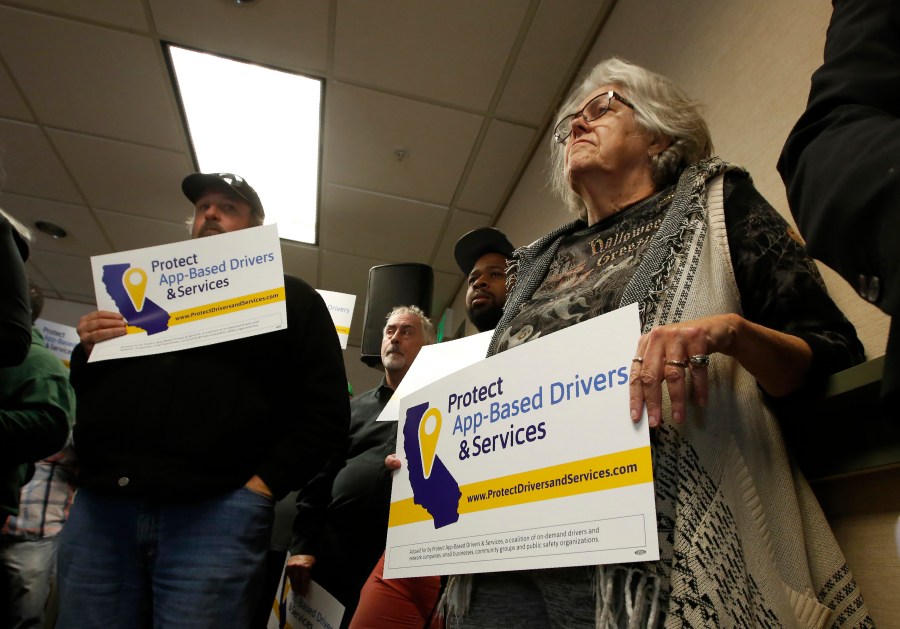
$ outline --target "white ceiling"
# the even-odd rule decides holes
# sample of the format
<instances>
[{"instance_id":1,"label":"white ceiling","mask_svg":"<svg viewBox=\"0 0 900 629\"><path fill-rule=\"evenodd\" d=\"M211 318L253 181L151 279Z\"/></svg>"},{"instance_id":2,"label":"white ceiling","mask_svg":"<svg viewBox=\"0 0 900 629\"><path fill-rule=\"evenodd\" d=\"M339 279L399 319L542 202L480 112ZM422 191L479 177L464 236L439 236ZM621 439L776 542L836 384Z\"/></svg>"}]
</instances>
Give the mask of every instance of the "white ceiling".
<instances>
[{"instance_id":1,"label":"white ceiling","mask_svg":"<svg viewBox=\"0 0 900 629\"><path fill-rule=\"evenodd\" d=\"M58 241L38 233L28 268L49 297L94 304L88 256L186 239L183 219L193 210L180 191L180 180L195 168L161 42L169 42L326 79L318 247L283 242L285 270L320 288L359 295L350 343L359 345L368 268L388 262L423 262L435 270L435 314L449 305L463 280L452 257L453 242L469 229L494 224L548 127L554 111L602 26L615 0L451 0L439 3L417 0L261 0L240 7L232 0L0 0L0 146L6 175L0 205L28 225L43 219L62 225L70 236ZM398 162L394 150L403 149L408 157Z\"/></svg>"}]
</instances>

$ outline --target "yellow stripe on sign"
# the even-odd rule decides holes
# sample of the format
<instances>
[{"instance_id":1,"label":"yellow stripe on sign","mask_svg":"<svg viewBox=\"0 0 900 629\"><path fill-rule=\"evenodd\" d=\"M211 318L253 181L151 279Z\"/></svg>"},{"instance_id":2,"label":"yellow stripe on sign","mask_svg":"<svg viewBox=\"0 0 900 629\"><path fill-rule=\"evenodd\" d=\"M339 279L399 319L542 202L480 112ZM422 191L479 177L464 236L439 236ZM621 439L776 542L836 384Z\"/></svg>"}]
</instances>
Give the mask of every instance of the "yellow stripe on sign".
<instances>
[{"instance_id":1,"label":"yellow stripe on sign","mask_svg":"<svg viewBox=\"0 0 900 629\"><path fill-rule=\"evenodd\" d=\"M280 287L227 300L212 303L171 313L167 323L168 327L226 314L279 302L285 299L284 288ZM128 325L126 329L127 334L145 333L144 328Z\"/></svg>"},{"instance_id":2,"label":"yellow stripe on sign","mask_svg":"<svg viewBox=\"0 0 900 629\"><path fill-rule=\"evenodd\" d=\"M462 494L457 511L462 514L535 502L653 482L650 446L643 447L478 482L459 487ZM389 527L430 520L430 516L424 508L416 504L411 498L391 503Z\"/></svg>"},{"instance_id":3,"label":"yellow stripe on sign","mask_svg":"<svg viewBox=\"0 0 900 629\"><path fill-rule=\"evenodd\" d=\"M337 333L342 334L349 335L350 328L349 327L339 326L335 326Z\"/></svg>"},{"instance_id":4,"label":"yellow stripe on sign","mask_svg":"<svg viewBox=\"0 0 900 629\"><path fill-rule=\"evenodd\" d=\"M272 289L235 298L171 313L168 324L170 326L187 323L199 320L266 305L285 300L284 287Z\"/></svg>"}]
</instances>

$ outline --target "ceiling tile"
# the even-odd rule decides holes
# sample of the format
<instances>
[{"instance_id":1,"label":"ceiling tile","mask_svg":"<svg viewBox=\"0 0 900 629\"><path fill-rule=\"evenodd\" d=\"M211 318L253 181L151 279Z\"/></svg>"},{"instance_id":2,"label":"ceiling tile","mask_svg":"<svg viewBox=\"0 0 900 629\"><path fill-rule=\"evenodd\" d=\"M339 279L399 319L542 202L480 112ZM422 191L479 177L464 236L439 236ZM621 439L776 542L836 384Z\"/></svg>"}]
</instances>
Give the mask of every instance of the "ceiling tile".
<instances>
[{"instance_id":1,"label":"ceiling tile","mask_svg":"<svg viewBox=\"0 0 900 629\"><path fill-rule=\"evenodd\" d=\"M96 309L93 296L82 296L76 301L82 301L86 299L89 303L72 303L72 301L61 301L57 299L46 299L43 311L41 317L43 319L72 327L76 327L80 318Z\"/></svg>"},{"instance_id":2,"label":"ceiling tile","mask_svg":"<svg viewBox=\"0 0 900 629\"><path fill-rule=\"evenodd\" d=\"M457 0L453 2L410 2L406 0L343 0L338 4L335 40L334 72L335 78L484 111L492 99L528 5L527 0Z\"/></svg>"},{"instance_id":3,"label":"ceiling tile","mask_svg":"<svg viewBox=\"0 0 900 629\"><path fill-rule=\"evenodd\" d=\"M85 295L94 295L94 288L90 261L88 257L71 256L41 251L34 251L29 259L29 264L33 264L52 286L60 292L70 292Z\"/></svg>"},{"instance_id":4,"label":"ceiling tile","mask_svg":"<svg viewBox=\"0 0 900 629\"><path fill-rule=\"evenodd\" d=\"M125 251L187 240L190 235L184 222L171 222L102 210L95 210L113 244L116 251Z\"/></svg>"},{"instance_id":5,"label":"ceiling tile","mask_svg":"<svg viewBox=\"0 0 900 629\"><path fill-rule=\"evenodd\" d=\"M461 208L493 216L497 212L507 190L514 181L514 177L525 157L529 146L535 135L535 129L494 120L491 124L472 169L469 174L458 203Z\"/></svg>"},{"instance_id":6,"label":"ceiling tile","mask_svg":"<svg viewBox=\"0 0 900 629\"><path fill-rule=\"evenodd\" d=\"M33 118L25 102L20 95L11 78L4 68L0 65L0 117L7 117L22 120L32 120Z\"/></svg>"},{"instance_id":7,"label":"ceiling tile","mask_svg":"<svg viewBox=\"0 0 900 629\"><path fill-rule=\"evenodd\" d=\"M389 264L388 260L354 256L326 250L322 250L320 260L320 275L322 279L320 288L327 290L357 295L358 302L364 305L367 291L369 270L374 266Z\"/></svg>"},{"instance_id":8,"label":"ceiling tile","mask_svg":"<svg viewBox=\"0 0 900 629\"><path fill-rule=\"evenodd\" d=\"M0 138L3 148L3 167L6 172L6 180L3 186L4 191L77 203L83 202L71 179L42 131L35 125L0 119Z\"/></svg>"},{"instance_id":9,"label":"ceiling tile","mask_svg":"<svg viewBox=\"0 0 900 629\"><path fill-rule=\"evenodd\" d=\"M324 73L327 65L329 0L271 0L238 6L234 1L217 1L151 0L150 4L157 28L162 38L204 51L226 54L287 69Z\"/></svg>"},{"instance_id":10,"label":"ceiling tile","mask_svg":"<svg viewBox=\"0 0 900 629\"><path fill-rule=\"evenodd\" d=\"M612 0L543 0L537 12L508 79L495 113L505 118L537 126L542 123L549 110L557 107L558 92L579 61L577 54L594 27L598 16Z\"/></svg>"},{"instance_id":11,"label":"ceiling tile","mask_svg":"<svg viewBox=\"0 0 900 629\"><path fill-rule=\"evenodd\" d=\"M325 180L332 183L448 205L457 187L482 121L480 117L440 107L341 84L332 83L326 96L327 114L326 135ZM395 149L403 149L407 154L401 162L394 155Z\"/></svg>"},{"instance_id":12,"label":"ceiling tile","mask_svg":"<svg viewBox=\"0 0 900 629\"><path fill-rule=\"evenodd\" d=\"M89 282L56 285L63 276L53 265L78 262L89 254L147 246L186 238L183 221L193 210L180 192L180 182L194 164L159 40L326 78L323 120L320 215L321 248L288 242L282 246L285 271L330 290L357 294L360 302L352 341L359 341L369 267L379 264L408 261L433 263L436 273L436 302L461 282L451 251L458 237L473 228L493 223L535 140L536 127L544 122L574 53L604 8L591 6L594 0L458 0L450 3L425 3L406 0L267 0L238 7L230 0L0 0L0 130L9 177L1 202L30 221L39 217L62 224L73 235L62 241L39 240L34 251L45 255L33 268L66 298L94 302ZM543 210L535 224L548 220L548 203L527 183L512 205ZM578 23L559 26L561 13L578 16ZM535 227L506 213L519 231ZM395 149L406 151L402 162L394 158Z\"/></svg>"},{"instance_id":13,"label":"ceiling tile","mask_svg":"<svg viewBox=\"0 0 900 629\"><path fill-rule=\"evenodd\" d=\"M65 132L50 130L49 135L80 185L91 206L173 222L181 222L193 212L192 204L182 195L180 186L182 179L194 169L186 154Z\"/></svg>"},{"instance_id":14,"label":"ceiling tile","mask_svg":"<svg viewBox=\"0 0 900 629\"><path fill-rule=\"evenodd\" d=\"M81 294L65 292L62 292L61 295L63 299L68 301L91 305L92 307L90 311L96 310L96 297L92 294Z\"/></svg>"},{"instance_id":15,"label":"ceiling tile","mask_svg":"<svg viewBox=\"0 0 900 629\"><path fill-rule=\"evenodd\" d=\"M173 149L184 149L182 124L175 108L167 71L154 39L63 19L0 7L0 36L3 57L39 120L46 124Z\"/></svg>"},{"instance_id":16,"label":"ceiling tile","mask_svg":"<svg viewBox=\"0 0 900 629\"><path fill-rule=\"evenodd\" d=\"M283 265L285 274L292 275L301 278L313 287L317 287L318 267L318 257L319 253L317 248L306 245L295 244L281 239L281 246Z\"/></svg>"},{"instance_id":17,"label":"ceiling tile","mask_svg":"<svg viewBox=\"0 0 900 629\"><path fill-rule=\"evenodd\" d=\"M412 201L403 198L334 185L329 185L326 190L322 218L322 246L328 250L368 257L381 257L393 262L410 262L429 263L436 243L436 238L443 226L448 211L446 207Z\"/></svg>"},{"instance_id":18,"label":"ceiling tile","mask_svg":"<svg viewBox=\"0 0 900 629\"><path fill-rule=\"evenodd\" d=\"M85 19L136 30L147 31L147 24L141 0L92 0L88 2L81 0L18 0L18 4L37 10L45 10Z\"/></svg>"},{"instance_id":19,"label":"ceiling tile","mask_svg":"<svg viewBox=\"0 0 900 629\"><path fill-rule=\"evenodd\" d=\"M490 218L483 215L457 210L453 210L449 224L445 232L433 264L434 270L439 271L460 274L461 272L455 261L454 252L455 244L460 237L472 230L490 225Z\"/></svg>"},{"instance_id":20,"label":"ceiling tile","mask_svg":"<svg viewBox=\"0 0 900 629\"><path fill-rule=\"evenodd\" d=\"M26 264L26 271L29 281L41 288L45 297L57 297L58 293L54 286L51 283L39 270L34 264L32 260L29 260Z\"/></svg>"},{"instance_id":21,"label":"ceiling tile","mask_svg":"<svg viewBox=\"0 0 900 629\"><path fill-rule=\"evenodd\" d=\"M5 193L3 197L3 207L31 229L35 238L32 244L33 249L62 254L81 256L98 255L111 252L112 248L89 209L82 205L76 205ZM56 239L35 229L35 221L49 221L65 229L69 233L65 238Z\"/></svg>"}]
</instances>

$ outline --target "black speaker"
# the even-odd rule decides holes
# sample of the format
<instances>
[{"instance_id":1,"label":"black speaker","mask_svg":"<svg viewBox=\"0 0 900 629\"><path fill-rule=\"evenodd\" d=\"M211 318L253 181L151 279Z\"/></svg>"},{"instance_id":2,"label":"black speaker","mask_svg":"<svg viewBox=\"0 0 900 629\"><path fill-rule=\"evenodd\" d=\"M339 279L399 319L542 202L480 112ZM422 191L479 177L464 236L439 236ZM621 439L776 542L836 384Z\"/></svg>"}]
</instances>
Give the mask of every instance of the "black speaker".
<instances>
[{"instance_id":1,"label":"black speaker","mask_svg":"<svg viewBox=\"0 0 900 629\"><path fill-rule=\"evenodd\" d=\"M415 263L383 265L372 267L369 272L363 332L361 348L361 361L372 367L381 367L380 349L387 315L395 306L418 306L430 318L433 293L434 276L432 268L428 265Z\"/></svg>"}]
</instances>

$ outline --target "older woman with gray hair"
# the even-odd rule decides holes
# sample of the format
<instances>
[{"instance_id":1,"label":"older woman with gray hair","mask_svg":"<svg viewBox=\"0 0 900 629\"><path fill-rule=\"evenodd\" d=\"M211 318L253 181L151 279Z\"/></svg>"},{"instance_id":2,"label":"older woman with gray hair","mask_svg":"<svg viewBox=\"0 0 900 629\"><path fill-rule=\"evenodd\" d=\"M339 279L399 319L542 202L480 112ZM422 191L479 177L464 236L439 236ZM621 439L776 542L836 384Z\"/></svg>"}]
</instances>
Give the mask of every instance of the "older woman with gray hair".
<instances>
[{"instance_id":1,"label":"older woman with gray hair","mask_svg":"<svg viewBox=\"0 0 900 629\"><path fill-rule=\"evenodd\" d=\"M452 577L442 600L448 627L659 627L706 626L852 627L872 625L864 603L815 497L787 454L774 411L785 398L797 400L815 393L827 375L862 361L863 353L855 331L829 297L814 264L789 226L755 189L746 171L712 157L710 133L696 106L672 81L622 60L612 59L600 63L563 106L552 139L552 183L579 218L515 253L509 276L514 284L489 349L493 354L631 303L639 304L642 332L630 373L631 421L640 421L645 406L651 431L660 555L658 562L485 574ZM603 340L598 338L594 352L603 353Z\"/></svg>"}]
</instances>

